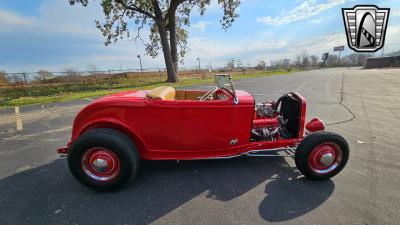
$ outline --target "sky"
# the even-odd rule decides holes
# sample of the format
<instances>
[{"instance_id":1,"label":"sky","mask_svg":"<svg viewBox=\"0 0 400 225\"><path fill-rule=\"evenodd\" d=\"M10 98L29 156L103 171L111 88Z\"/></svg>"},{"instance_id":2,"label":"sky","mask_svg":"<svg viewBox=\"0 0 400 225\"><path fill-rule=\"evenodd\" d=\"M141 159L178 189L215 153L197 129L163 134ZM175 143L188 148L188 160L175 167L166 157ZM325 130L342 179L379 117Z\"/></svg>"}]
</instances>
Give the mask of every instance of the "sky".
<instances>
[{"instance_id":1,"label":"sky","mask_svg":"<svg viewBox=\"0 0 400 225\"><path fill-rule=\"evenodd\" d=\"M341 8L350 8L358 4L374 4L380 7L391 8L385 43L385 53L400 51L400 1L394 0L373 1L337 0L242 0L238 10L239 16L231 27L225 32L221 27L220 20L223 12L215 0L209 6L204 16L200 16L199 9L193 9L191 17L191 26L187 28L189 35L188 41L189 51L180 67L195 68L198 64L196 59L200 58L202 67L208 66L221 67L227 64L228 60L239 60L245 65L256 65L261 59L268 63L272 60L287 58L294 59L296 55L305 52L310 55L320 56L325 52L333 53L333 46L345 45L344 55L352 53L347 44L341 11ZM98 0L91 0L88 7L70 6L67 0L0 0L0 71L15 72L34 72L44 69L56 72L71 69L83 71L89 70L136 69L140 68L138 53L142 56L143 68L165 68L162 51L156 59L145 54L143 42L125 38L108 46L104 45L104 38L95 26L95 20L103 20L104 16ZM146 29L142 40L146 41Z\"/></svg>"}]
</instances>

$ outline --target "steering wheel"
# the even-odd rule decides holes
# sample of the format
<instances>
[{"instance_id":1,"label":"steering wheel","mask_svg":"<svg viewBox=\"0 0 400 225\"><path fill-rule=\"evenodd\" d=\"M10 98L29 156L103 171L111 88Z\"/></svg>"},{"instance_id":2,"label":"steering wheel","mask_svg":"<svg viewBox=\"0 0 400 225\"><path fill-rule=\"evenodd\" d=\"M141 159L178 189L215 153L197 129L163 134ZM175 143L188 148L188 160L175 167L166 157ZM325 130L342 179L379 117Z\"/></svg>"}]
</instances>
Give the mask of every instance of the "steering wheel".
<instances>
[{"instance_id":1,"label":"steering wheel","mask_svg":"<svg viewBox=\"0 0 400 225\"><path fill-rule=\"evenodd\" d=\"M200 98L199 101L201 101L210 100L210 99L214 93L218 90L220 89L217 87L209 91Z\"/></svg>"}]
</instances>

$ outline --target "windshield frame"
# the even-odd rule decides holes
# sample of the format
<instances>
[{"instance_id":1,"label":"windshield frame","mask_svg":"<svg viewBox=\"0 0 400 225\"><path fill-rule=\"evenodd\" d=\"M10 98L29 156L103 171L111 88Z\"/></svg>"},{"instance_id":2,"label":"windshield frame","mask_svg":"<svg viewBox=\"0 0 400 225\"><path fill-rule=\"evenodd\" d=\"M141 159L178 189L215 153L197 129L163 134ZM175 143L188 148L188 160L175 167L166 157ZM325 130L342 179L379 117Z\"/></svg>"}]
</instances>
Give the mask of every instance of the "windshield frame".
<instances>
[{"instance_id":1,"label":"windshield frame","mask_svg":"<svg viewBox=\"0 0 400 225\"><path fill-rule=\"evenodd\" d=\"M239 103L234 86L232 80L231 74L230 73L228 74L216 74L215 77L215 82L218 88L222 88L228 90L233 96L234 103L237 104Z\"/></svg>"}]
</instances>

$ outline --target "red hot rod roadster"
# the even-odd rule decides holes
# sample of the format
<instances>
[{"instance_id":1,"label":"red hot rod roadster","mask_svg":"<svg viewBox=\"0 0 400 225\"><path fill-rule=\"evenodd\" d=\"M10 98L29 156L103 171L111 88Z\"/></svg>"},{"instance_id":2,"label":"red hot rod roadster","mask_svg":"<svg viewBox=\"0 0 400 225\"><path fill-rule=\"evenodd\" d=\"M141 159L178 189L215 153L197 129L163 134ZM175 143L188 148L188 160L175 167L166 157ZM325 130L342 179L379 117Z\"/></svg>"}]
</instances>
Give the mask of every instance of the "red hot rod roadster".
<instances>
[{"instance_id":1,"label":"red hot rod roadster","mask_svg":"<svg viewBox=\"0 0 400 225\"><path fill-rule=\"evenodd\" d=\"M70 171L83 184L98 190L109 190L118 188L129 181L135 176L141 159L150 160L175 160L220 159L241 156L294 156L297 168L308 179L328 179L341 171L347 162L349 155L349 148L345 139L338 134L324 131L324 123L316 117L305 125L306 101L302 96L294 92L283 95L278 100L255 104L254 98L247 92L234 89L230 75L216 75L217 87L209 91L189 90L175 90L171 87L159 87L152 90L128 91L104 97L93 102L80 111L74 121L71 140L66 147L58 149L58 153L66 155Z\"/></svg>"}]
</instances>

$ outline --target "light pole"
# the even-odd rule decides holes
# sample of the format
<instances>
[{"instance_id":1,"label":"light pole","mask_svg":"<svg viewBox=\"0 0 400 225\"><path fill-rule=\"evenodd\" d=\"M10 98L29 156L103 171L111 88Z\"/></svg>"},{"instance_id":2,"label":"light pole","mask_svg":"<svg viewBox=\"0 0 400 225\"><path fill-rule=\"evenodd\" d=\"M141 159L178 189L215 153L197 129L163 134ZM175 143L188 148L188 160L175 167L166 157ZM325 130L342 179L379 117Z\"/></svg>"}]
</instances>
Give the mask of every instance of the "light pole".
<instances>
[{"instance_id":1,"label":"light pole","mask_svg":"<svg viewBox=\"0 0 400 225\"><path fill-rule=\"evenodd\" d=\"M141 56L139 55L136 56L139 58L140 63L140 67L142 76L143 76L143 70L142 65Z\"/></svg>"},{"instance_id":2,"label":"light pole","mask_svg":"<svg viewBox=\"0 0 400 225\"><path fill-rule=\"evenodd\" d=\"M200 58L197 58L198 64L198 69L200 73L201 68L201 64L199 63L201 63Z\"/></svg>"},{"instance_id":3,"label":"light pole","mask_svg":"<svg viewBox=\"0 0 400 225\"><path fill-rule=\"evenodd\" d=\"M198 64L198 70L201 75L202 75L202 79L204 79L204 75L201 71L201 62L200 58L197 58Z\"/></svg>"}]
</instances>

